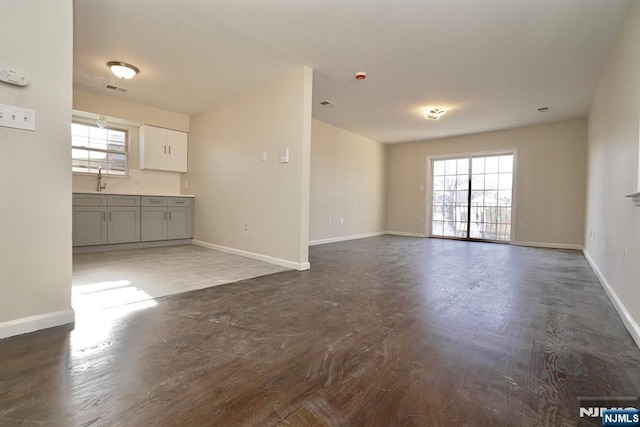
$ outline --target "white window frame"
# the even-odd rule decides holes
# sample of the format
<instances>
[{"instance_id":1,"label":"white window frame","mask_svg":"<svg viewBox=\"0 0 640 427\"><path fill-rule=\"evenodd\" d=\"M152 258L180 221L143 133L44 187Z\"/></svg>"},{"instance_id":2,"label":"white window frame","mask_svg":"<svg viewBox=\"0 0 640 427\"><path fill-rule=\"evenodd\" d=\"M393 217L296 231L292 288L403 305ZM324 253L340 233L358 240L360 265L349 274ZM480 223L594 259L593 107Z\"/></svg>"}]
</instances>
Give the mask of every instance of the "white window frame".
<instances>
[{"instance_id":1,"label":"white window frame","mask_svg":"<svg viewBox=\"0 0 640 427\"><path fill-rule=\"evenodd\" d=\"M107 171L102 172L103 175L110 178L129 178L130 174L129 163L129 157L131 145L131 128L123 125L114 125L110 123L104 128L107 129L121 131L125 133L125 173L121 175L119 174L112 174ZM90 118L79 116L72 116L72 124L79 124L94 127L98 127L95 120ZM72 166L72 173L75 175L96 176L98 172L83 172L73 171L73 164ZM87 150L109 153L109 150L93 150L87 147ZM123 154L122 152L114 152L112 153ZM70 149L74 149L73 145L71 145Z\"/></svg>"}]
</instances>

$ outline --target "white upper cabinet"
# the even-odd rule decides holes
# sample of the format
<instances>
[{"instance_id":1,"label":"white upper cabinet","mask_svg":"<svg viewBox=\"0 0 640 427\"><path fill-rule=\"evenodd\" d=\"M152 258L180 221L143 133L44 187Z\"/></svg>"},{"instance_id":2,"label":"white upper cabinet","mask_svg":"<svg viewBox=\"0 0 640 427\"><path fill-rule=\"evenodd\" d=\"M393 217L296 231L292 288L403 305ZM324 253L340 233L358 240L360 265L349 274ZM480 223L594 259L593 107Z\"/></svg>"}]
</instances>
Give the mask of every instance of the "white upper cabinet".
<instances>
[{"instance_id":1,"label":"white upper cabinet","mask_svg":"<svg viewBox=\"0 0 640 427\"><path fill-rule=\"evenodd\" d=\"M187 172L187 157L188 133L145 125L140 128L140 133L139 146L140 150L139 159L139 168L179 172Z\"/></svg>"},{"instance_id":2,"label":"white upper cabinet","mask_svg":"<svg viewBox=\"0 0 640 427\"><path fill-rule=\"evenodd\" d=\"M172 130L168 130L167 141L168 150L166 167L168 171L187 172L187 144L188 142L187 133Z\"/></svg>"}]
</instances>

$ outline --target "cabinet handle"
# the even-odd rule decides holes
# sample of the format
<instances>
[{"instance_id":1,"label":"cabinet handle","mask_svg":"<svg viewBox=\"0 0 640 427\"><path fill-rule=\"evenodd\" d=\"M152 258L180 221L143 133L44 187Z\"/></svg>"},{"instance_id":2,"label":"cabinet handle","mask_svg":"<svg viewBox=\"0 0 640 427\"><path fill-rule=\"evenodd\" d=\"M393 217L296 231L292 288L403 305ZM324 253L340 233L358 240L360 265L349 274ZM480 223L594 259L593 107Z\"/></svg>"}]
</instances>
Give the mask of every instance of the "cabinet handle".
<instances>
[{"instance_id":1,"label":"cabinet handle","mask_svg":"<svg viewBox=\"0 0 640 427\"><path fill-rule=\"evenodd\" d=\"M166 222L167 218L167 213L165 210L163 217L164 215L164 219Z\"/></svg>"},{"instance_id":2,"label":"cabinet handle","mask_svg":"<svg viewBox=\"0 0 640 427\"><path fill-rule=\"evenodd\" d=\"M164 145L164 154L168 153L167 152L167 147L168 146Z\"/></svg>"},{"instance_id":3,"label":"cabinet handle","mask_svg":"<svg viewBox=\"0 0 640 427\"><path fill-rule=\"evenodd\" d=\"M169 220L171 220L171 211L169 211Z\"/></svg>"},{"instance_id":4,"label":"cabinet handle","mask_svg":"<svg viewBox=\"0 0 640 427\"><path fill-rule=\"evenodd\" d=\"M109 222L113 221L112 220L112 212L109 212Z\"/></svg>"},{"instance_id":5,"label":"cabinet handle","mask_svg":"<svg viewBox=\"0 0 640 427\"><path fill-rule=\"evenodd\" d=\"M102 214L103 222L106 222L106 212L103 212Z\"/></svg>"},{"instance_id":6,"label":"cabinet handle","mask_svg":"<svg viewBox=\"0 0 640 427\"><path fill-rule=\"evenodd\" d=\"M171 147L169 144L168 148L169 146L169 150L168 153L171 154Z\"/></svg>"}]
</instances>

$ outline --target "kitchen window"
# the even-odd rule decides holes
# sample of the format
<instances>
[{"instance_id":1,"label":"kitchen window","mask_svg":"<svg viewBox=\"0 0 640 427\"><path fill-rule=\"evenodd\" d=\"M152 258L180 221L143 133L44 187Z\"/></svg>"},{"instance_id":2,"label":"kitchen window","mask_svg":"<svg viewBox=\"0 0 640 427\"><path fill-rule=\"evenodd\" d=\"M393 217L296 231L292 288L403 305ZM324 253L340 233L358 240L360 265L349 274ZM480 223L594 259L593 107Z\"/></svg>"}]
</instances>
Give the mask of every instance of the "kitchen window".
<instances>
[{"instance_id":1,"label":"kitchen window","mask_svg":"<svg viewBox=\"0 0 640 427\"><path fill-rule=\"evenodd\" d=\"M122 176L127 176L127 160L128 130L107 127L103 128L85 123L75 122L71 124L72 146L72 173L80 173L97 174L101 167L103 175Z\"/></svg>"}]
</instances>

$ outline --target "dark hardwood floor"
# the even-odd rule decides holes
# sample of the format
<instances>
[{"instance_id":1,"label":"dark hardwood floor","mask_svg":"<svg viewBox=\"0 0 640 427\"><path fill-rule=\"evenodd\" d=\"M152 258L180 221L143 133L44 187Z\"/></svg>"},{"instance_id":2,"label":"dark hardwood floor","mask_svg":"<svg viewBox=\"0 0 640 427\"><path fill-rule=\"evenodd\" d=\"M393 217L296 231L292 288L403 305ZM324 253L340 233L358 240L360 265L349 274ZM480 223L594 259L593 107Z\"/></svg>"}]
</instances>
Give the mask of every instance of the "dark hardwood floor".
<instances>
[{"instance_id":1,"label":"dark hardwood floor","mask_svg":"<svg viewBox=\"0 0 640 427\"><path fill-rule=\"evenodd\" d=\"M0 341L0 426L232 426L236 425L327 426L566 426L578 423L578 396L637 396L640 392L640 350L632 340L581 253L494 244L385 236L311 248L311 271L290 271L155 300L156 305L146 304L94 313L94 318L78 316L75 329L60 327Z\"/></svg>"}]
</instances>

